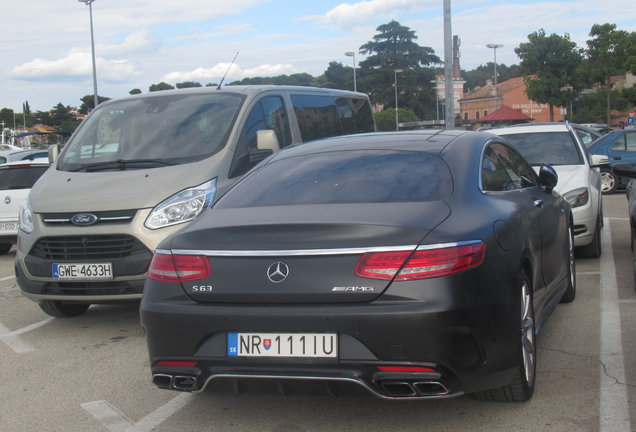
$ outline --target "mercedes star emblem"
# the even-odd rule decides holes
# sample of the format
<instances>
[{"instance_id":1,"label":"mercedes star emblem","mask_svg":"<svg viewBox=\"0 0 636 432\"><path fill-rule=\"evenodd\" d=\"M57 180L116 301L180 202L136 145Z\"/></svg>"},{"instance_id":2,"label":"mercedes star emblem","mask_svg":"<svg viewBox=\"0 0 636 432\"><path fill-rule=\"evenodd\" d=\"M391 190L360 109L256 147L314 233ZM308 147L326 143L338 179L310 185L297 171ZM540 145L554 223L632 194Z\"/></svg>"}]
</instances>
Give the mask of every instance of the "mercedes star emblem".
<instances>
[{"instance_id":1,"label":"mercedes star emblem","mask_svg":"<svg viewBox=\"0 0 636 432\"><path fill-rule=\"evenodd\" d=\"M278 261L270 265L267 271L267 275L270 281L274 283L281 283L286 279L289 274L289 267L283 262Z\"/></svg>"}]
</instances>

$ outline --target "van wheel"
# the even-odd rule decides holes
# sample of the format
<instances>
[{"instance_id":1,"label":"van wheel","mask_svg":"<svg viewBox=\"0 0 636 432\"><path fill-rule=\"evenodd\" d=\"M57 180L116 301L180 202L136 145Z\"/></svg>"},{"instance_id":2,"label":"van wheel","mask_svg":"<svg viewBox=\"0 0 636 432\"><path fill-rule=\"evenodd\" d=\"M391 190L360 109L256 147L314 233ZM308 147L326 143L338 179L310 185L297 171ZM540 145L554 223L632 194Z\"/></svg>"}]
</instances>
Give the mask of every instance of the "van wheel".
<instances>
[{"instance_id":1,"label":"van wheel","mask_svg":"<svg viewBox=\"0 0 636 432\"><path fill-rule=\"evenodd\" d=\"M536 350L535 319L534 314L532 286L525 270L521 270L520 318L519 322L520 328L520 342L517 346L518 356L517 372L513 380L509 385L487 390L482 392L474 393L474 397L479 400L499 402L523 402L527 401L532 397L535 387L536 365Z\"/></svg>"},{"instance_id":2,"label":"van wheel","mask_svg":"<svg viewBox=\"0 0 636 432\"><path fill-rule=\"evenodd\" d=\"M10 243L0 243L0 255L4 255L8 253L11 249L13 245Z\"/></svg>"},{"instance_id":3,"label":"van wheel","mask_svg":"<svg viewBox=\"0 0 636 432\"><path fill-rule=\"evenodd\" d=\"M46 313L51 316L60 318L64 318L75 317L80 315L84 313L89 308L90 304L68 304L61 301L44 300L39 303L40 308Z\"/></svg>"}]
</instances>

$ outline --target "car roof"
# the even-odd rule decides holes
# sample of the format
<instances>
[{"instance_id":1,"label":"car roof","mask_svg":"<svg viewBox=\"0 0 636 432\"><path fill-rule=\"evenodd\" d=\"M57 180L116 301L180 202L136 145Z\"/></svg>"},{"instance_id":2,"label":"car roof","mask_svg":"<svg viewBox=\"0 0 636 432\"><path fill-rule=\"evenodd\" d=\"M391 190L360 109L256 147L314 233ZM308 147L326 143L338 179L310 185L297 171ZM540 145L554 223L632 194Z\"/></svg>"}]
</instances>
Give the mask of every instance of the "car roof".
<instances>
[{"instance_id":1,"label":"car roof","mask_svg":"<svg viewBox=\"0 0 636 432\"><path fill-rule=\"evenodd\" d=\"M473 135L477 136L477 132L453 130L419 130L417 131L387 132L380 132L333 137L314 141L295 146L289 147L273 155L270 161L293 157L303 154L321 153L331 151L358 150L389 150L424 151L434 154L439 154L449 144L454 140L465 135Z\"/></svg>"}]
</instances>

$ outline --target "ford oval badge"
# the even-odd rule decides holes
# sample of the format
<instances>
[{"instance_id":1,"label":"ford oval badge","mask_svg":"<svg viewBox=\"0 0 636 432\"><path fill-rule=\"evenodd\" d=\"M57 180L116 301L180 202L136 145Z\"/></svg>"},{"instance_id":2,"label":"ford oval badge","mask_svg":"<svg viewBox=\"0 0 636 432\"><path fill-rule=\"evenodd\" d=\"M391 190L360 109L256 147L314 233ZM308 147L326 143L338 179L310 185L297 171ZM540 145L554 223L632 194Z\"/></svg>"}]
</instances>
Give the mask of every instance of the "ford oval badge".
<instances>
[{"instance_id":1,"label":"ford oval badge","mask_svg":"<svg viewBox=\"0 0 636 432\"><path fill-rule=\"evenodd\" d=\"M76 225L81 226L89 226L94 224L98 221L98 217L92 214L84 213L74 215L71 219L71 222Z\"/></svg>"}]
</instances>

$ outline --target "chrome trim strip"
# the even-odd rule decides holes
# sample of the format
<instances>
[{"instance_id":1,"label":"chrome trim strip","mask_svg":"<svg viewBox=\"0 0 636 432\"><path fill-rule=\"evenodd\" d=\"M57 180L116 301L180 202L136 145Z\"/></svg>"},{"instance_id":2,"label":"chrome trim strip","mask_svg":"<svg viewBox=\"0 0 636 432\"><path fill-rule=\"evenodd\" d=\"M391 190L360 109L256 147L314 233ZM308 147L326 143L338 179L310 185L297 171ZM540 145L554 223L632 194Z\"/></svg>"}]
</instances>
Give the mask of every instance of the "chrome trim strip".
<instances>
[{"instance_id":1,"label":"chrome trim strip","mask_svg":"<svg viewBox=\"0 0 636 432\"><path fill-rule=\"evenodd\" d=\"M57 223L70 222L70 218L64 219L45 219L47 218L43 219L43 222L48 223Z\"/></svg>"},{"instance_id":2,"label":"chrome trim strip","mask_svg":"<svg viewBox=\"0 0 636 432\"><path fill-rule=\"evenodd\" d=\"M179 249L170 250L158 249L154 252L162 254L197 255L224 257L236 256L243 257L261 257L284 256L315 256L338 255L357 255L366 253L383 252L397 252L419 250L417 251L447 248L481 243L481 239L469 241L423 245L412 245L381 247L355 248L326 249L286 250L201 250Z\"/></svg>"},{"instance_id":3,"label":"chrome trim strip","mask_svg":"<svg viewBox=\"0 0 636 432\"><path fill-rule=\"evenodd\" d=\"M227 257L227 256L258 257L281 256L336 255L352 255L376 252L389 252L412 251L416 249L418 245L406 245L402 246L379 247L357 248L323 249L289 250L193 250L175 249L171 251L172 254L187 255L197 255Z\"/></svg>"},{"instance_id":4,"label":"chrome trim strip","mask_svg":"<svg viewBox=\"0 0 636 432\"><path fill-rule=\"evenodd\" d=\"M124 220L129 220L133 218L132 216L120 216L118 217L100 217L99 216L98 221L105 221Z\"/></svg>"},{"instance_id":5,"label":"chrome trim strip","mask_svg":"<svg viewBox=\"0 0 636 432\"><path fill-rule=\"evenodd\" d=\"M449 243L444 243L418 246L417 249L419 251L423 250L427 250L447 248L462 246L470 245L480 243L483 241L479 240L472 240L470 241L455 242Z\"/></svg>"}]
</instances>

